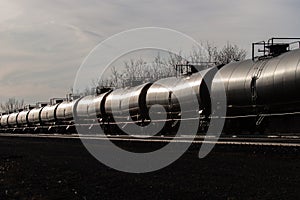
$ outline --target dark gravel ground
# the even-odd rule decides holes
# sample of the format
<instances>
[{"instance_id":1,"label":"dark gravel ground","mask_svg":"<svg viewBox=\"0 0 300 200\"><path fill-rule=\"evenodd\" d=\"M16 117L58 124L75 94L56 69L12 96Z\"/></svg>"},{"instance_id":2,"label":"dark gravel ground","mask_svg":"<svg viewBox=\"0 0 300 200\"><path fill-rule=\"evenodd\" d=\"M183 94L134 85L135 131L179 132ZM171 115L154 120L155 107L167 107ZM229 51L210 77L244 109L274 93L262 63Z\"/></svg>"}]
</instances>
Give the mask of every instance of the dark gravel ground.
<instances>
[{"instance_id":1,"label":"dark gravel ground","mask_svg":"<svg viewBox=\"0 0 300 200\"><path fill-rule=\"evenodd\" d=\"M241 199L300 199L300 149L295 148L240 146L228 146L218 145L205 159L198 159L199 146L194 145L178 160L169 166L158 171L144 174L132 174L120 172L105 166L93 158L84 148L79 140L73 139L18 138L0 137L0 199L105 199L226 199L230 200ZM149 149L149 144L141 144L132 143L123 145L143 149L142 151Z\"/></svg>"}]
</instances>

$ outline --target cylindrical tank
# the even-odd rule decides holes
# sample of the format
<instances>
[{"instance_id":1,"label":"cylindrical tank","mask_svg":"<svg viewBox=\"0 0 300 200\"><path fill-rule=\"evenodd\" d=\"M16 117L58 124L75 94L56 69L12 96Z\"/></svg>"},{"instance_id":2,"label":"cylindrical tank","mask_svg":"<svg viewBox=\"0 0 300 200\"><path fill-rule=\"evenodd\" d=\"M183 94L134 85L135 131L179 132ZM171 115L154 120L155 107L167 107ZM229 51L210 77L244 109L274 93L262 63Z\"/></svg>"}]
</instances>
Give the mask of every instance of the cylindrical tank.
<instances>
[{"instance_id":1,"label":"cylindrical tank","mask_svg":"<svg viewBox=\"0 0 300 200\"><path fill-rule=\"evenodd\" d=\"M9 115L8 114L4 114L3 116L2 114L1 121L1 127L7 127L8 125L8 119Z\"/></svg>"},{"instance_id":2,"label":"cylindrical tank","mask_svg":"<svg viewBox=\"0 0 300 200\"><path fill-rule=\"evenodd\" d=\"M300 95L299 91L300 87L300 69L299 65L300 57L300 48L280 55L276 57L254 61L252 60L247 60L239 62L234 62L224 66L219 72L222 78L215 78L213 82L218 82L222 81L224 84L226 92L228 105L237 106L267 105L296 102L300 101ZM220 90L220 88L214 87L212 88L216 91Z\"/></svg>"},{"instance_id":3,"label":"cylindrical tank","mask_svg":"<svg viewBox=\"0 0 300 200\"><path fill-rule=\"evenodd\" d=\"M157 104L163 106L166 111L174 117L181 115L184 113L190 113L183 117L197 117L201 114L204 114L204 110L210 110L210 97L208 87L212 81L212 77L209 77L213 70L209 69L204 72L192 74L191 76L185 76L177 78L173 77L159 80L153 83L153 84L148 90L146 99L148 110L152 106ZM204 82L207 81L208 83Z\"/></svg>"},{"instance_id":4,"label":"cylindrical tank","mask_svg":"<svg viewBox=\"0 0 300 200\"><path fill-rule=\"evenodd\" d=\"M16 127L17 125L17 118L19 113L11 113L10 115L9 113L8 122L8 126L11 127Z\"/></svg>"},{"instance_id":5,"label":"cylindrical tank","mask_svg":"<svg viewBox=\"0 0 300 200\"><path fill-rule=\"evenodd\" d=\"M181 81L180 78L172 77L171 78L167 78L158 80L159 81L154 82L148 90L146 96L146 103L148 111L153 105L159 105L163 107L167 113L176 112L180 112L180 110L178 106L178 102L176 97L173 92L177 84ZM155 113L156 111L152 109ZM157 112L160 113L160 111Z\"/></svg>"},{"instance_id":6,"label":"cylindrical tank","mask_svg":"<svg viewBox=\"0 0 300 200\"><path fill-rule=\"evenodd\" d=\"M191 76L183 77L174 88L174 95L176 96L177 100L180 100L180 105L173 105L176 109L180 109L181 114L184 112L188 112L194 115L194 113L203 113L205 109L211 110L210 109L210 96L208 88L210 85L213 77L209 77L212 72L213 71L209 69L204 72L192 74Z\"/></svg>"},{"instance_id":7,"label":"cylindrical tank","mask_svg":"<svg viewBox=\"0 0 300 200\"><path fill-rule=\"evenodd\" d=\"M75 108L74 107L77 119L88 119L90 118L89 111L89 107L93 105L93 101L95 97L96 96L90 95L82 98L78 101ZM95 118L97 117L95 116L90 116Z\"/></svg>"},{"instance_id":8,"label":"cylindrical tank","mask_svg":"<svg viewBox=\"0 0 300 200\"><path fill-rule=\"evenodd\" d=\"M63 102L59 104L56 110L55 115L57 120L61 121L65 121L72 120L73 118L73 106L78 100L77 98L77 100L70 102Z\"/></svg>"},{"instance_id":9,"label":"cylindrical tank","mask_svg":"<svg viewBox=\"0 0 300 200\"><path fill-rule=\"evenodd\" d=\"M22 111L21 111L18 116L17 119L18 126L22 126L27 125L27 117L29 112L28 110L24 111L26 110Z\"/></svg>"},{"instance_id":10,"label":"cylindrical tank","mask_svg":"<svg viewBox=\"0 0 300 200\"><path fill-rule=\"evenodd\" d=\"M40 118L40 114L42 110L45 107L40 107L42 108L35 108L31 110L30 111L28 114L28 123L31 125L39 124L41 123Z\"/></svg>"},{"instance_id":11,"label":"cylindrical tank","mask_svg":"<svg viewBox=\"0 0 300 200\"><path fill-rule=\"evenodd\" d=\"M257 96L257 101L262 104L277 103L284 103L295 102L300 101L300 92L299 94L300 86L300 69L299 65L300 57L300 48L283 54L277 57L270 59L265 65L261 73L260 77L256 80Z\"/></svg>"},{"instance_id":12,"label":"cylindrical tank","mask_svg":"<svg viewBox=\"0 0 300 200\"><path fill-rule=\"evenodd\" d=\"M106 98L109 94L111 92L106 92L94 97L90 106L89 104L88 110L89 116L97 116L97 118L101 118L105 116L105 104Z\"/></svg>"},{"instance_id":13,"label":"cylindrical tank","mask_svg":"<svg viewBox=\"0 0 300 200\"><path fill-rule=\"evenodd\" d=\"M106 115L112 118L113 117L117 122L118 118L122 121L129 119L129 115L130 116L134 118L134 120L142 119L145 115L147 111L146 110L146 94L148 89L151 85L151 83L146 83L135 87L124 89L119 89L115 90L108 95L105 102L105 111Z\"/></svg>"},{"instance_id":14,"label":"cylindrical tank","mask_svg":"<svg viewBox=\"0 0 300 200\"><path fill-rule=\"evenodd\" d=\"M41 119L42 124L43 123L47 123L55 121L56 117L55 116L55 112L59 104L54 104L56 105L51 105L45 106L42 110L40 115Z\"/></svg>"}]
</instances>

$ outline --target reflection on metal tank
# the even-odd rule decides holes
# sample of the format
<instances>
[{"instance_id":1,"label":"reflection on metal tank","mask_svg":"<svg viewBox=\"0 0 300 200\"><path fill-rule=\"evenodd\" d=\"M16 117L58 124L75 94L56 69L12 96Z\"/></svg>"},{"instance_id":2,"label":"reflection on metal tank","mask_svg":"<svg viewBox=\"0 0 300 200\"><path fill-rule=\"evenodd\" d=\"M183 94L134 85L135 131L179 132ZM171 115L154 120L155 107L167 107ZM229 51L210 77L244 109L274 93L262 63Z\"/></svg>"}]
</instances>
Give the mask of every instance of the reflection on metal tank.
<instances>
[{"instance_id":1,"label":"reflection on metal tank","mask_svg":"<svg viewBox=\"0 0 300 200\"><path fill-rule=\"evenodd\" d=\"M8 120L8 124L10 127L14 127L17 126L17 118L19 113L12 113L10 114L9 115Z\"/></svg>"},{"instance_id":2,"label":"reflection on metal tank","mask_svg":"<svg viewBox=\"0 0 300 200\"><path fill-rule=\"evenodd\" d=\"M298 66L300 58L300 49L291 51L270 59L264 59L256 61L250 60L235 62L229 64L220 69L220 75L222 76L222 80L219 78L215 78L214 82L223 81L226 91L228 105L247 106L257 104L267 104L286 103L300 101L300 93L298 92L300 88L300 70ZM220 90L220 88L212 88L216 91Z\"/></svg>"},{"instance_id":3,"label":"reflection on metal tank","mask_svg":"<svg viewBox=\"0 0 300 200\"><path fill-rule=\"evenodd\" d=\"M208 69L210 70L193 74L190 76L184 76L179 78L173 77L164 79L154 82L147 92L147 96L146 100L148 109L155 104L162 105L169 114L173 113L173 114L181 112L187 112L195 113L199 114L201 109L201 114L204 109L210 110L210 99L209 92L207 84L210 85L210 82L213 76L212 77L208 77L211 73L212 70ZM207 80L205 80L209 83L205 83L204 77L208 76ZM185 110L181 111L181 107L185 108ZM178 99L180 101L181 106L180 107Z\"/></svg>"},{"instance_id":4,"label":"reflection on metal tank","mask_svg":"<svg viewBox=\"0 0 300 200\"><path fill-rule=\"evenodd\" d=\"M76 100L71 102L63 102L58 105L55 113L56 119L60 121L71 120L73 119L73 106L79 99Z\"/></svg>"},{"instance_id":5,"label":"reflection on metal tank","mask_svg":"<svg viewBox=\"0 0 300 200\"><path fill-rule=\"evenodd\" d=\"M7 114L3 115L2 114L1 121L1 127L7 127L8 125L8 119L9 115Z\"/></svg>"},{"instance_id":6,"label":"reflection on metal tank","mask_svg":"<svg viewBox=\"0 0 300 200\"><path fill-rule=\"evenodd\" d=\"M77 120L81 120L79 121L76 122L78 123L83 123L88 122L84 120L86 120L90 121L91 120L96 121L99 117L100 119L105 115L104 110L104 106L105 100L109 92L105 92L107 93L103 93L97 96L92 95L81 98L76 105L75 109L76 117L77 115Z\"/></svg>"},{"instance_id":7,"label":"reflection on metal tank","mask_svg":"<svg viewBox=\"0 0 300 200\"><path fill-rule=\"evenodd\" d=\"M93 99L96 97L92 95L88 96L86 96L80 99L76 105L76 109L75 107L76 112L74 113L76 113L76 117L80 119L85 119L89 118L89 108L92 104L93 103Z\"/></svg>"},{"instance_id":8,"label":"reflection on metal tank","mask_svg":"<svg viewBox=\"0 0 300 200\"><path fill-rule=\"evenodd\" d=\"M52 122L55 121L56 117L55 116L55 112L59 104L54 104L56 105L49 105L44 107L41 112L41 119L42 123Z\"/></svg>"},{"instance_id":9,"label":"reflection on metal tank","mask_svg":"<svg viewBox=\"0 0 300 200\"><path fill-rule=\"evenodd\" d=\"M151 85L151 83L146 83L135 87L124 89L118 89L110 93L107 97L105 103L105 112L108 117L116 119L119 118L122 120L126 120L130 116L135 120L144 119L147 112L146 109L146 94L148 89Z\"/></svg>"},{"instance_id":10,"label":"reflection on metal tank","mask_svg":"<svg viewBox=\"0 0 300 200\"><path fill-rule=\"evenodd\" d=\"M98 118L102 118L105 114L104 106L107 95L109 95L110 92L106 92L94 97L92 100L92 101L88 108L88 112L89 116L93 118L97 117Z\"/></svg>"},{"instance_id":11,"label":"reflection on metal tank","mask_svg":"<svg viewBox=\"0 0 300 200\"><path fill-rule=\"evenodd\" d=\"M197 73L192 74L191 76L183 77L175 87L174 90L177 97L180 102L181 107L185 109L186 110L181 109L181 113L184 112L188 112L195 116L197 116L193 114L205 114L205 112L209 112L210 110L210 96L208 88L210 85L214 74L214 70L210 69ZM180 108L179 104L177 107Z\"/></svg>"},{"instance_id":12,"label":"reflection on metal tank","mask_svg":"<svg viewBox=\"0 0 300 200\"><path fill-rule=\"evenodd\" d=\"M27 124L27 118L29 111L28 110L26 111L21 111L18 116L17 119L18 126L23 126Z\"/></svg>"},{"instance_id":13,"label":"reflection on metal tank","mask_svg":"<svg viewBox=\"0 0 300 200\"><path fill-rule=\"evenodd\" d=\"M28 114L28 123L32 125L35 124L39 124L40 122L40 114L43 108L43 107L39 108L35 108L31 110L30 111Z\"/></svg>"},{"instance_id":14,"label":"reflection on metal tank","mask_svg":"<svg viewBox=\"0 0 300 200\"><path fill-rule=\"evenodd\" d=\"M148 111L152 106L151 112L156 112L156 109L152 107L155 105L159 105L163 107L168 114L170 114L173 112L179 113L178 103L177 99L173 93L173 90L180 81L180 79L175 77L170 77L172 78L167 78L159 80L153 83L149 89L148 89L146 97L146 103ZM160 113L159 109L158 111L158 115Z\"/></svg>"}]
</instances>

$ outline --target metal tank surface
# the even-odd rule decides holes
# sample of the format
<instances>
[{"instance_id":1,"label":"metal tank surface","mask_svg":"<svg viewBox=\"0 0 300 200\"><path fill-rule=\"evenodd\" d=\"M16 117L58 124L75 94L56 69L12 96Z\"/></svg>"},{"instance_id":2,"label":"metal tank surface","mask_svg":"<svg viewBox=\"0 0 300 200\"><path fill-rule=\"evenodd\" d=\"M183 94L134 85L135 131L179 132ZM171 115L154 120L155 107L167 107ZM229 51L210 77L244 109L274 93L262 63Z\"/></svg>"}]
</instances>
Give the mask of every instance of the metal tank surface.
<instances>
[{"instance_id":1,"label":"metal tank surface","mask_svg":"<svg viewBox=\"0 0 300 200\"><path fill-rule=\"evenodd\" d=\"M179 120L189 119L191 123L195 123L195 119L200 127L200 119L207 117L210 113L210 97L208 88L211 84L213 76L216 70L214 70L211 68L203 72L195 73L189 76L173 77L159 80L153 83L153 84L149 89L147 93L146 101L147 107L149 110L149 116L154 115L158 122L165 119L166 116L168 120L176 120L174 121L169 121L170 124L166 124L165 131L170 132L174 131L172 130L177 127L176 122ZM165 111L162 111L161 108L155 108L155 105L159 105L163 107ZM167 116L162 113L167 112Z\"/></svg>"},{"instance_id":2,"label":"metal tank surface","mask_svg":"<svg viewBox=\"0 0 300 200\"><path fill-rule=\"evenodd\" d=\"M27 125L27 118L29 111L27 110L25 111L21 111L17 117L17 120L18 126L22 126Z\"/></svg>"},{"instance_id":3,"label":"metal tank surface","mask_svg":"<svg viewBox=\"0 0 300 200\"><path fill-rule=\"evenodd\" d=\"M8 125L8 119L9 115L7 114L3 115L2 114L1 121L1 127L7 127Z\"/></svg>"},{"instance_id":4,"label":"metal tank surface","mask_svg":"<svg viewBox=\"0 0 300 200\"><path fill-rule=\"evenodd\" d=\"M287 103L300 101L300 93L298 92L300 88L300 71L299 67L300 55L300 50L297 49L269 59L265 59L254 61L251 59L239 62L234 62L224 66L219 72L222 78L215 78L212 82L218 82L222 81L224 84L226 92L228 105L237 106L244 106L274 104ZM216 91L220 90L220 88L212 87Z\"/></svg>"},{"instance_id":5,"label":"metal tank surface","mask_svg":"<svg viewBox=\"0 0 300 200\"><path fill-rule=\"evenodd\" d=\"M44 107L41 112L40 116L42 123L52 122L55 121L56 117L55 116L55 112L59 104L54 104L56 105L49 105Z\"/></svg>"},{"instance_id":6,"label":"metal tank surface","mask_svg":"<svg viewBox=\"0 0 300 200\"><path fill-rule=\"evenodd\" d=\"M209 75L210 71L210 69L205 71L208 72L203 75L203 73L195 73L190 76L186 76L181 78L181 79L178 83L174 88L174 92L178 99L180 99L180 105L179 104L177 105L173 105L176 109L180 109L180 106L185 108L185 110L181 110L181 112L197 113L198 114L202 113L204 109L210 105L206 102L210 102L210 98L208 89L209 81L211 80L207 79L208 83L206 83L204 77ZM186 108L190 109L192 110L187 110Z\"/></svg>"},{"instance_id":7,"label":"metal tank surface","mask_svg":"<svg viewBox=\"0 0 300 200\"><path fill-rule=\"evenodd\" d=\"M94 97L91 102L91 103L88 107L88 111L87 109L88 115L92 118L101 118L105 116L105 110L104 106L107 95L109 95L110 92L106 92Z\"/></svg>"},{"instance_id":8,"label":"metal tank surface","mask_svg":"<svg viewBox=\"0 0 300 200\"><path fill-rule=\"evenodd\" d=\"M3 127L7 127L8 125L8 120L9 114L4 114L6 115L2 115L1 120L1 126Z\"/></svg>"},{"instance_id":9,"label":"metal tank surface","mask_svg":"<svg viewBox=\"0 0 300 200\"><path fill-rule=\"evenodd\" d=\"M45 107L40 107L42 108L35 108L31 110L30 111L28 114L28 123L31 124L39 124L41 122L40 119L40 114L42 110Z\"/></svg>"},{"instance_id":10,"label":"metal tank surface","mask_svg":"<svg viewBox=\"0 0 300 200\"><path fill-rule=\"evenodd\" d=\"M17 125L17 118L19 113L11 113L10 115L9 113L8 122L8 126L11 127L16 127Z\"/></svg>"},{"instance_id":11,"label":"metal tank surface","mask_svg":"<svg viewBox=\"0 0 300 200\"><path fill-rule=\"evenodd\" d=\"M300 95L299 91L300 87L300 69L299 65L300 57L300 49L290 51L279 56L271 59L266 63L263 69L256 82L257 98L257 102L267 104L282 103L288 103L300 101ZM256 66L253 67L256 68Z\"/></svg>"},{"instance_id":12,"label":"metal tank surface","mask_svg":"<svg viewBox=\"0 0 300 200\"><path fill-rule=\"evenodd\" d=\"M251 81L251 77L249 78L248 74L251 74L251 71L253 71L253 61L251 60L246 60L248 61L236 62L230 63L221 68L219 72L221 76L222 77L214 78L213 83L219 82L223 82L227 98L227 104L230 105L250 105L251 103L251 86L250 88ZM222 88L213 87L214 91L219 92ZM218 84L213 84L214 87Z\"/></svg>"},{"instance_id":13,"label":"metal tank surface","mask_svg":"<svg viewBox=\"0 0 300 200\"><path fill-rule=\"evenodd\" d=\"M93 103L93 99L94 101L95 96L91 95L87 96L86 96L82 98L78 101L74 110L75 110L76 116L79 119L85 119L89 118L89 108Z\"/></svg>"},{"instance_id":14,"label":"metal tank surface","mask_svg":"<svg viewBox=\"0 0 300 200\"><path fill-rule=\"evenodd\" d=\"M146 95L147 91L151 84L152 83L146 83L135 87L124 89L118 89L110 93L107 97L105 103L105 114L111 118L114 118L115 120L119 118L126 121L128 117L132 117L134 120L138 120L144 117L146 113Z\"/></svg>"},{"instance_id":15,"label":"metal tank surface","mask_svg":"<svg viewBox=\"0 0 300 200\"><path fill-rule=\"evenodd\" d=\"M55 113L56 119L60 121L71 120L73 119L73 107L74 103L75 103L80 99L70 102L63 102L59 104L57 108Z\"/></svg>"},{"instance_id":16,"label":"metal tank surface","mask_svg":"<svg viewBox=\"0 0 300 200\"><path fill-rule=\"evenodd\" d=\"M152 106L151 112L157 112L158 115L161 111L153 108L154 105L159 105L163 107L168 114L171 114L171 112L175 112L177 113L180 111L178 105L179 105L176 97L174 96L173 91L176 86L180 82L180 78L172 77L171 78L167 78L159 80L153 83L149 89L148 89L146 97L146 103L148 111Z\"/></svg>"}]
</instances>

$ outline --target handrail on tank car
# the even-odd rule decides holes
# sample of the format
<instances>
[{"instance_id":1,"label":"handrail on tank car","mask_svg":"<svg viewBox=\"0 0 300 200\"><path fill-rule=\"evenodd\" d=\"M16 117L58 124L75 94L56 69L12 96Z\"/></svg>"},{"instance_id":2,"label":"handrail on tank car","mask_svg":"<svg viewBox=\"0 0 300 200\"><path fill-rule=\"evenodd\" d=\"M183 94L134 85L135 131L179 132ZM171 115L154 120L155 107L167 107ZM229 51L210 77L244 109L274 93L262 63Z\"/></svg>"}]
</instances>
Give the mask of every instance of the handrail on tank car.
<instances>
[{"instance_id":1,"label":"handrail on tank car","mask_svg":"<svg viewBox=\"0 0 300 200\"><path fill-rule=\"evenodd\" d=\"M279 55L285 52L292 50L291 47L292 44L298 44L298 47L296 48L300 48L300 38L286 38L280 37L282 38L271 37L267 42L263 41L252 43L252 59L253 61L256 59L260 60L265 58L274 57ZM255 47L258 46L263 46L263 49L258 49L259 54L260 53L263 53L263 55L256 56L255 53ZM276 40L296 40L298 41L288 42L276 42Z\"/></svg>"},{"instance_id":2,"label":"handrail on tank car","mask_svg":"<svg viewBox=\"0 0 300 200\"><path fill-rule=\"evenodd\" d=\"M177 73L176 72L176 76L187 75L191 75L191 74L199 72L199 69L197 69L198 66L207 68L212 67L217 65L217 62L188 62L184 64L176 64L175 69Z\"/></svg>"}]
</instances>

